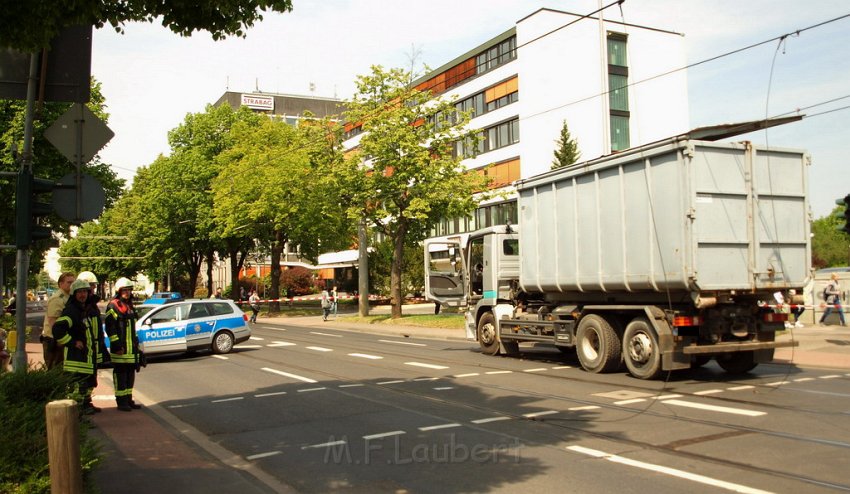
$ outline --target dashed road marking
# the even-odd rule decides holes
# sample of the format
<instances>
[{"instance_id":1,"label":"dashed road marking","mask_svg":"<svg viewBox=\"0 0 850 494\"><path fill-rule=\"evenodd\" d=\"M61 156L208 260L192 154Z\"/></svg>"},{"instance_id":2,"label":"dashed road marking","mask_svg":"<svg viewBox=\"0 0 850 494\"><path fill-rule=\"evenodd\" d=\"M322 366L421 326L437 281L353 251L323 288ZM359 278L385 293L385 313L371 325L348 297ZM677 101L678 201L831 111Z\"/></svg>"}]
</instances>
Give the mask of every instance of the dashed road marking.
<instances>
[{"instance_id":1,"label":"dashed road marking","mask_svg":"<svg viewBox=\"0 0 850 494\"><path fill-rule=\"evenodd\" d=\"M312 392L317 391L324 390L328 389L325 387L318 387L314 388L310 388L300 389L296 391L300 393L307 392Z\"/></svg>"},{"instance_id":2,"label":"dashed road marking","mask_svg":"<svg viewBox=\"0 0 850 494\"><path fill-rule=\"evenodd\" d=\"M278 347L295 346L296 344L291 342L281 341L275 341L270 344L267 344L267 347Z\"/></svg>"},{"instance_id":3,"label":"dashed road marking","mask_svg":"<svg viewBox=\"0 0 850 494\"><path fill-rule=\"evenodd\" d=\"M548 411L544 411L527 413L522 415L523 417L528 418L532 418L549 415L556 414L560 412L554 410L550 410Z\"/></svg>"},{"instance_id":4,"label":"dashed road marking","mask_svg":"<svg viewBox=\"0 0 850 494\"><path fill-rule=\"evenodd\" d=\"M766 415L766 412L764 412L727 407L696 403L682 400L669 400L662 402L666 404L711 411L740 415L749 416L753 417Z\"/></svg>"},{"instance_id":5,"label":"dashed road marking","mask_svg":"<svg viewBox=\"0 0 850 494\"><path fill-rule=\"evenodd\" d=\"M701 395L699 396L706 395L715 394L723 392L723 390L721 389L710 389L708 390L699 391L692 393L695 395Z\"/></svg>"},{"instance_id":6,"label":"dashed road marking","mask_svg":"<svg viewBox=\"0 0 850 494\"><path fill-rule=\"evenodd\" d=\"M221 355L212 355L213 358L216 358L222 360L228 360L229 358L225 356Z\"/></svg>"},{"instance_id":7,"label":"dashed road marking","mask_svg":"<svg viewBox=\"0 0 850 494\"><path fill-rule=\"evenodd\" d=\"M308 346L310 347L305 347L308 349L321 352L332 352L333 350L328 348L315 346Z\"/></svg>"},{"instance_id":8,"label":"dashed road marking","mask_svg":"<svg viewBox=\"0 0 850 494\"><path fill-rule=\"evenodd\" d=\"M573 407L566 409L569 411L581 411L599 409L600 407L601 406L592 405L589 405L585 406L581 406Z\"/></svg>"},{"instance_id":9,"label":"dashed road marking","mask_svg":"<svg viewBox=\"0 0 850 494\"><path fill-rule=\"evenodd\" d=\"M555 366L550 368L553 370L570 369L574 368L571 366Z\"/></svg>"},{"instance_id":10,"label":"dashed road marking","mask_svg":"<svg viewBox=\"0 0 850 494\"><path fill-rule=\"evenodd\" d=\"M461 423L449 423L447 424L443 424L431 426L419 427L418 430L421 431L429 431L443 429L461 427Z\"/></svg>"},{"instance_id":11,"label":"dashed road marking","mask_svg":"<svg viewBox=\"0 0 850 494\"><path fill-rule=\"evenodd\" d=\"M428 346L425 344L400 341L388 340L378 340L379 342L397 344L401 345L416 346L423 346L421 347Z\"/></svg>"},{"instance_id":12,"label":"dashed road marking","mask_svg":"<svg viewBox=\"0 0 850 494\"><path fill-rule=\"evenodd\" d=\"M452 376L455 378L460 378L469 377L478 376L481 374L477 373L468 373L464 374L460 374Z\"/></svg>"},{"instance_id":13,"label":"dashed road marking","mask_svg":"<svg viewBox=\"0 0 850 494\"><path fill-rule=\"evenodd\" d=\"M256 336L252 336L248 339L255 341L264 341L264 338Z\"/></svg>"},{"instance_id":14,"label":"dashed road marking","mask_svg":"<svg viewBox=\"0 0 850 494\"><path fill-rule=\"evenodd\" d=\"M803 378L798 378L793 380L793 382L802 382L813 381L816 379L814 378L809 377L805 377Z\"/></svg>"},{"instance_id":15,"label":"dashed road marking","mask_svg":"<svg viewBox=\"0 0 850 494\"><path fill-rule=\"evenodd\" d=\"M284 395L288 393L285 391L281 391L279 392L273 392L260 394L254 395L254 397L259 398L266 397Z\"/></svg>"},{"instance_id":16,"label":"dashed road marking","mask_svg":"<svg viewBox=\"0 0 850 494\"><path fill-rule=\"evenodd\" d=\"M170 409L182 408L186 408L191 407L198 406L198 403L188 403L186 404L170 405L166 407Z\"/></svg>"},{"instance_id":17,"label":"dashed road marking","mask_svg":"<svg viewBox=\"0 0 850 494\"><path fill-rule=\"evenodd\" d=\"M368 354L356 353L349 353L348 356L359 358L363 358L373 360L383 359L383 357L381 356L377 356Z\"/></svg>"},{"instance_id":18,"label":"dashed road marking","mask_svg":"<svg viewBox=\"0 0 850 494\"><path fill-rule=\"evenodd\" d=\"M407 382L404 380L390 380L392 381L386 381L378 382L375 384L379 385L382 385L395 384Z\"/></svg>"},{"instance_id":19,"label":"dashed road marking","mask_svg":"<svg viewBox=\"0 0 850 494\"><path fill-rule=\"evenodd\" d=\"M481 424L495 422L500 421L511 420L511 417L505 416L499 416L495 417L485 418L473 420L470 422L477 424Z\"/></svg>"},{"instance_id":20,"label":"dashed road marking","mask_svg":"<svg viewBox=\"0 0 850 494\"><path fill-rule=\"evenodd\" d=\"M416 378L412 380L417 382L421 381L435 381L441 379L438 377L424 377L422 378Z\"/></svg>"},{"instance_id":21,"label":"dashed road marking","mask_svg":"<svg viewBox=\"0 0 850 494\"><path fill-rule=\"evenodd\" d=\"M545 368L533 368L531 369L526 369L522 371L525 372L532 373L537 372L542 372L548 370Z\"/></svg>"},{"instance_id":22,"label":"dashed road marking","mask_svg":"<svg viewBox=\"0 0 850 494\"><path fill-rule=\"evenodd\" d=\"M783 381L779 381L770 383L766 383L765 386L779 386L783 385L788 384L792 381L788 381L784 380Z\"/></svg>"},{"instance_id":23,"label":"dashed road marking","mask_svg":"<svg viewBox=\"0 0 850 494\"><path fill-rule=\"evenodd\" d=\"M634 398L636 399L623 400L614 402L613 404L616 405L624 405L642 402L646 401L645 399L641 398Z\"/></svg>"},{"instance_id":24,"label":"dashed road marking","mask_svg":"<svg viewBox=\"0 0 850 494\"><path fill-rule=\"evenodd\" d=\"M323 336L334 337L338 338L342 338L342 335L336 334L331 334L319 332L310 332L310 334L318 335Z\"/></svg>"},{"instance_id":25,"label":"dashed road marking","mask_svg":"<svg viewBox=\"0 0 850 494\"><path fill-rule=\"evenodd\" d=\"M275 374L309 383L316 383L317 381L309 378L297 375L274 369L268 368L262 368L261 370Z\"/></svg>"},{"instance_id":26,"label":"dashed road marking","mask_svg":"<svg viewBox=\"0 0 850 494\"><path fill-rule=\"evenodd\" d=\"M333 441L319 444L304 446L300 449L304 450L306 449L323 448L342 445L347 444L347 441L341 440Z\"/></svg>"},{"instance_id":27,"label":"dashed road marking","mask_svg":"<svg viewBox=\"0 0 850 494\"><path fill-rule=\"evenodd\" d=\"M237 347L240 349L258 349L264 347L261 345L246 345L242 344Z\"/></svg>"},{"instance_id":28,"label":"dashed road marking","mask_svg":"<svg viewBox=\"0 0 850 494\"><path fill-rule=\"evenodd\" d=\"M439 391L446 390L450 390L455 389L454 387L450 386L447 386L443 387L437 387L433 388L434 390Z\"/></svg>"},{"instance_id":29,"label":"dashed road marking","mask_svg":"<svg viewBox=\"0 0 850 494\"><path fill-rule=\"evenodd\" d=\"M754 389L756 387L752 385L741 385L743 386L738 386L727 388L727 390L732 391L737 391L750 389Z\"/></svg>"},{"instance_id":30,"label":"dashed road marking","mask_svg":"<svg viewBox=\"0 0 850 494\"><path fill-rule=\"evenodd\" d=\"M381 438L405 434L405 431L396 430L398 431L392 431L388 432L362 436L364 440L380 439Z\"/></svg>"},{"instance_id":31,"label":"dashed road marking","mask_svg":"<svg viewBox=\"0 0 850 494\"><path fill-rule=\"evenodd\" d=\"M361 383L353 383L351 384L345 384L339 385L340 388L359 387L361 387L365 385Z\"/></svg>"},{"instance_id":32,"label":"dashed road marking","mask_svg":"<svg viewBox=\"0 0 850 494\"><path fill-rule=\"evenodd\" d=\"M211 403L219 403L226 402L243 400L245 398L240 396L240 397L225 398L221 399L212 400Z\"/></svg>"},{"instance_id":33,"label":"dashed road marking","mask_svg":"<svg viewBox=\"0 0 850 494\"><path fill-rule=\"evenodd\" d=\"M254 460L272 456L278 455L282 453L281 451L272 451L270 452L262 453L249 456L245 457L247 461L248 460Z\"/></svg>"},{"instance_id":34,"label":"dashed road marking","mask_svg":"<svg viewBox=\"0 0 850 494\"><path fill-rule=\"evenodd\" d=\"M841 377L841 376L836 374L834 375L829 375L819 376L820 379L832 379Z\"/></svg>"},{"instance_id":35,"label":"dashed road marking","mask_svg":"<svg viewBox=\"0 0 850 494\"><path fill-rule=\"evenodd\" d=\"M440 370L446 369L449 367L441 365L431 364L416 362L406 362L403 364L411 366Z\"/></svg>"},{"instance_id":36,"label":"dashed road marking","mask_svg":"<svg viewBox=\"0 0 850 494\"><path fill-rule=\"evenodd\" d=\"M652 399L657 400L665 400L682 397L682 395L676 394L671 394L667 395L663 395L657 396L652 397Z\"/></svg>"},{"instance_id":37,"label":"dashed road marking","mask_svg":"<svg viewBox=\"0 0 850 494\"><path fill-rule=\"evenodd\" d=\"M565 448L574 452L634 467L652 471L700 483L714 487L718 487L736 492L748 494L768 494L769 491L764 491L746 486L716 479L705 476L667 467L630 459L620 456L611 454L601 451L575 445Z\"/></svg>"},{"instance_id":38,"label":"dashed road marking","mask_svg":"<svg viewBox=\"0 0 850 494\"><path fill-rule=\"evenodd\" d=\"M500 371L489 371L484 373L487 375L506 374L514 373L512 372L514 371L506 370L502 370Z\"/></svg>"}]
</instances>

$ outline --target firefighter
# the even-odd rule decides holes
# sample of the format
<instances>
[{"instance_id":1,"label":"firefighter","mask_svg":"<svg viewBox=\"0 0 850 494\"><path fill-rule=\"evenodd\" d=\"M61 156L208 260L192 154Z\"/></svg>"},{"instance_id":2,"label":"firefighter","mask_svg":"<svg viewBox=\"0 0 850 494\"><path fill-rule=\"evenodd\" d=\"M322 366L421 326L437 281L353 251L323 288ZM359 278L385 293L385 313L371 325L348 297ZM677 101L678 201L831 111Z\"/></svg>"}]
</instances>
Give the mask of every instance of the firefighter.
<instances>
[{"instance_id":1,"label":"firefighter","mask_svg":"<svg viewBox=\"0 0 850 494\"><path fill-rule=\"evenodd\" d=\"M113 364L113 373L116 402L120 411L131 411L142 407L135 403L132 396L135 379L135 374L141 364L138 338L135 329L137 317L133 304L132 283L128 278L120 278L116 283L116 295L107 306L105 322L106 331L110 341L111 360Z\"/></svg>"},{"instance_id":2,"label":"firefighter","mask_svg":"<svg viewBox=\"0 0 850 494\"><path fill-rule=\"evenodd\" d=\"M82 413L91 414L101 411L92 404L91 394L96 385L96 367L97 337L96 328L92 327L91 319L87 317L85 303L89 296L90 287L88 282L78 279L73 282L70 289L70 296L63 311L52 327L52 333L58 344L62 345L64 358L63 370L75 376L76 390L82 398Z\"/></svg>"}]
</instances>

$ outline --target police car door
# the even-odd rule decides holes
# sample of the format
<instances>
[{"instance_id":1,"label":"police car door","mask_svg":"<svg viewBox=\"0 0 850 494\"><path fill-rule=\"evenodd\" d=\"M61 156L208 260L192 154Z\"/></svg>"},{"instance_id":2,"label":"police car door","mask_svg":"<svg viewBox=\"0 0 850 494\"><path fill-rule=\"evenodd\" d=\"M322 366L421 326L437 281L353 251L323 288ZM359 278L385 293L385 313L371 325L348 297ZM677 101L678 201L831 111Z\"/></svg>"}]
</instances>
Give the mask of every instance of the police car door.
<instances>
[{"instance_id":1,"label":"police car door","mask_svg":"<svg viewBox=\"0 0 850 494\"><path fill-rule=\"evenodd\" d=\"M191 308L188 313L188 317L186 323L186 342L189 349L207 348L211 343L211 337L215 324L215 320L209 310L211 304L199 301L191 303Z\"/></svg>"},{"instance_id":2,"label":"police car door","mask_svg":"<svg viewBox=\"0 0 850 494\"><path fill-rule=\"evenodd\" d=\"M147 354L178 352L187 351L185 332L186 324L184 320L188 309L188 305L180 304L164 305L158 309L154 309L141 319L137 333L142 350Z\"/></svg>"}]
</instances>

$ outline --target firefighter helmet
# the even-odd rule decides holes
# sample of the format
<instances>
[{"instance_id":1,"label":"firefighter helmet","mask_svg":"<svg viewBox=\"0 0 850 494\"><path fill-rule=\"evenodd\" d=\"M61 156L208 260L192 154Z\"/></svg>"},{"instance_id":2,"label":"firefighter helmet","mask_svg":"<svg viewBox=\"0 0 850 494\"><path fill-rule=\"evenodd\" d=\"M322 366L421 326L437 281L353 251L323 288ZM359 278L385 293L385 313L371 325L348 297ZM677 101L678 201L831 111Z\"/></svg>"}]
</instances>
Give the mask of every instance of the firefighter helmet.
<instances>
[{"instance_id":1,"label":"firefighter helmet","mask_svg":"<svg viewBox=\"0 0 850 494\"><path fill-rule=\"evenodd\" d=\"M130 280L125 277L121 277L123 278L119 278L116 282L115 287L116 292L120 291L121 289L128 288L132 289L133 288L133 284Z\"/></svg>"},{"instance_id":2,"label":"firefighter helmet","mask_svg":"<svg viewBox=\"0 0 850 494\"><path fill-rule=\"evenodd\" d=\"M78 279L83 280L90 284L94 283L94 284L98 283L98 281L95 275L95 274L90 271L84 271L80 273L79 274L77 278Z\"/></svg>"},{"instance_id":3,"label":"firefighter helmet","mask_svg":"<svg viewBox=\"0 0 850 494\"><path fill-rule=\"evenodd\" d=\"M90 288L89 283L86 281L81 279L77 279L72 283L71 288L71 293L75 293L77 290L84 289L89 290Z\"/></svg>"}]
</instances>

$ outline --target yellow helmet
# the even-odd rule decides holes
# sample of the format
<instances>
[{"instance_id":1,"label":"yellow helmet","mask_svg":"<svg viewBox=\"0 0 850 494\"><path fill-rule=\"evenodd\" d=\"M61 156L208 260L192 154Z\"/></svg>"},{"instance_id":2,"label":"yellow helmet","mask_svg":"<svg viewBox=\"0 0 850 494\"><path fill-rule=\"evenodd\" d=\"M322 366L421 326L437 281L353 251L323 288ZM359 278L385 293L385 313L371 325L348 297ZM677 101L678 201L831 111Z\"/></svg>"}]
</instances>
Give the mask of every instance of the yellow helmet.
<instances>
[{"instance_id":1,"label":"yellow helmet","mask_svg":"<svg viewBox=\"0 0 850 494\"><path fill-rule=\"evenodd\" d=\"M98 281L95 275L95 274L90 271L84 271L80 273L79 274L77 278L78 279L83 280L90 284L93 283L98 283Z\"/></svg>"},{"instance_id":2,"label":"yellow helmet","mask_svg":"<svg viewBox=\"0 0 850 494\"><path fill-rule=\"evenodd\" d=\"M119 278L116 282L115 287L116 292L117 292L124 288L133 288L133 284L128 278L124 277L121 277L123 278Z\"/></svg>"}]
</instances>

